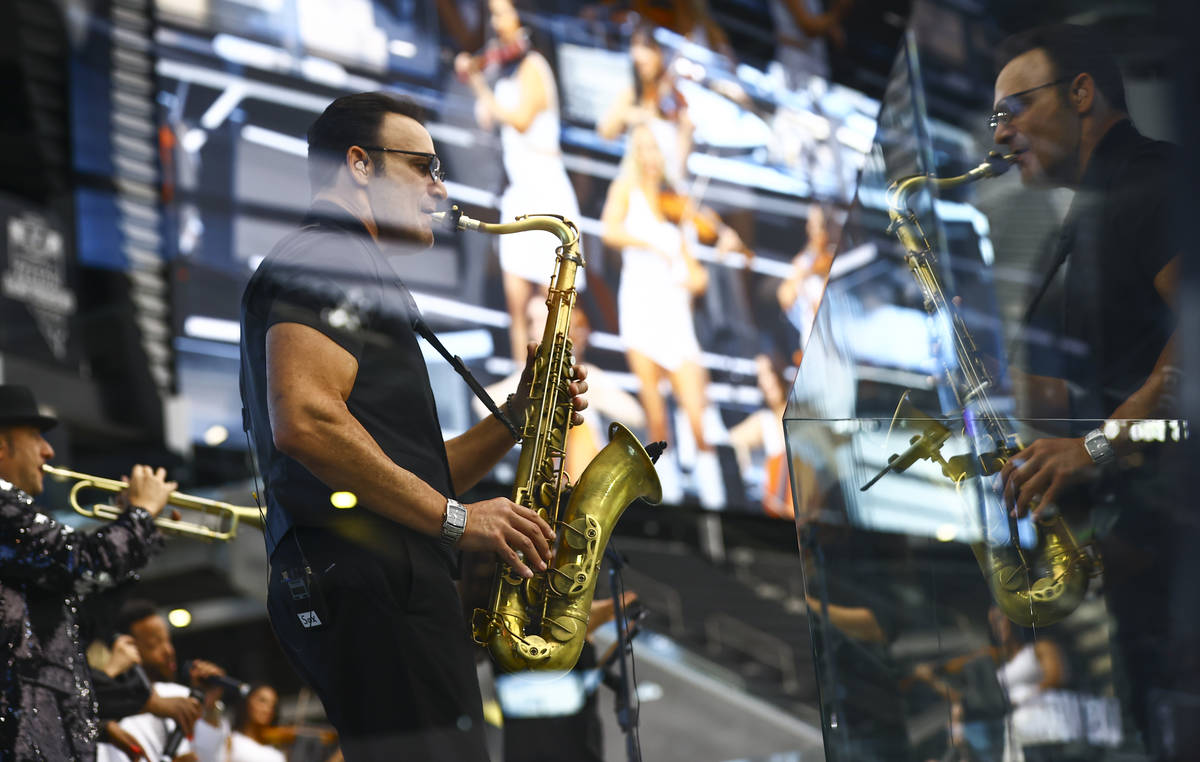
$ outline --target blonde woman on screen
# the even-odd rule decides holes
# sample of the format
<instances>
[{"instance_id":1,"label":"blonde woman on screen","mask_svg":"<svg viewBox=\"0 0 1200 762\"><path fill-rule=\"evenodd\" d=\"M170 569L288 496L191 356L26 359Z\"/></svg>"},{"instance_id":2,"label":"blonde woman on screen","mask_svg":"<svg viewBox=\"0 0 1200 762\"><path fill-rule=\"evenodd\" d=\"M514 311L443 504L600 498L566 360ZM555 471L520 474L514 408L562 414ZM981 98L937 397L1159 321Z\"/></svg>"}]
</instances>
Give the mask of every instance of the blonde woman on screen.
<instances>
[{"instance_id":1,"label":"blonde woman on screen","mask_svg":"<svg viewBox=\"0 0 1200 762\"><path fill-rule=\"evenodd\" d=\"M705 435L703 424L708 376L700 362L701 352L693 327L691 301L705 286L705 271L692 256L680 228L665 217L659 200L665 189L663 158L654 135L645 125L634 128L622 173L610 184L602 215L604 243L622 251L622 269L618 293L619 335L626 349L627 363L638 380L650 440L674 441L669 435L667 404L659 388L661 380L668 380L677 401L687 418L698 452L694 473L702 504L712 508L724 507L723 486L715 451ZM672 487L664 485L665 500L677 496L668 494Z\"/></svg>"}]
</instances>

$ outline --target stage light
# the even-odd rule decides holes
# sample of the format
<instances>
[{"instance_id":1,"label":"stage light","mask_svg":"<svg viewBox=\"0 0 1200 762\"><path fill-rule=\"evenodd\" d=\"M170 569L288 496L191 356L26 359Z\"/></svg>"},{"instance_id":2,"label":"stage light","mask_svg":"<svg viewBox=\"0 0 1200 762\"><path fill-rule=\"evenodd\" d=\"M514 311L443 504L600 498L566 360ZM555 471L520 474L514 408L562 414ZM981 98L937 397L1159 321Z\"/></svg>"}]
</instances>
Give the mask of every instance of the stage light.
<instances>
[{"instance_id":1,"label":"stage light","mask_svg":"<svg viewBox=\"0 0 1200 762\"><path fill-rule=\"evenodd\" d=\"M215 424L207 429L203 435L203 439L206 445L213 447L219 446L227 440L229 435L228 429L224 426L219 424Z\"/></svg>"}]
</instances>

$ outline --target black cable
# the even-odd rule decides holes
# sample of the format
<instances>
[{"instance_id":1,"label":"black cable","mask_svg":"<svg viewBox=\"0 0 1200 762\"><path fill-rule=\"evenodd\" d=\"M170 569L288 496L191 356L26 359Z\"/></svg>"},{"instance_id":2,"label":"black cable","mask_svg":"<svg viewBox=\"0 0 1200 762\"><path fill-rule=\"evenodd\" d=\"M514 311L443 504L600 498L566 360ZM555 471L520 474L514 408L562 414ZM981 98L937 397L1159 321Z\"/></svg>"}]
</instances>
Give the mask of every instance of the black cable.
<instances>
[{"instance_id":1,"label":"black cable","mask_svg":"<svg viewBox=\"0 0 1200 762\"><path fill-rule=\"evenodd\" d=\"M266 519L265 510L260 496L258 479L260 474L255 453L248 426L244 426L243 430L247 441L247 452L249 457L254 488L253 496L263 523L264 536L267 540L271 548L277 547L278 541L272 535L269 525ZM308 585L311 581L312 575L311 568L307 560L297 533L293 527L291 535L296 546L305 574L304 584ZM263 487L265 488L266 481L264 476ZM270 557L268 557L268 567L270 564Z\"/></svg>"},{"instance_id":2,"label":"black cable","mask_svg":"<svg viewBox=\"0 0 1200 762\"><path fill-rule=\"evenodd\" d=\"M264 535L273 547L277 542L271 534L271 530L266 520L265 510L260 499L259 471L253 445L248 428L243 429L247 444L247 456L254 489L252 494L261 519L263 523Z\"/></svg>"}]
</instances>

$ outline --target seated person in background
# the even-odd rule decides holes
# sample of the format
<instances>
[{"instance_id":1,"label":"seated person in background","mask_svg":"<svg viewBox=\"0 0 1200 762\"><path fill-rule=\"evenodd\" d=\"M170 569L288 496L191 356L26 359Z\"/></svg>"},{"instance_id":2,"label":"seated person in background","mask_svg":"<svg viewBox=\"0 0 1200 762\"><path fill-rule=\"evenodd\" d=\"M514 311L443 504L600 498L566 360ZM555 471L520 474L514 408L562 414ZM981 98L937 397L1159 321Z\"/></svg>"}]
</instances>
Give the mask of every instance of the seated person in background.
<instances>
[{"instance_id":1,"label":"seated person in background","mask_svg":"<svg viewBox=\"0 0 1200 762\"><path fill-rule=\"evenodd\" d=\"M787 406L787 387L783 376L774 360L768 355L760 354L755 357L758 387L763 395L763 407L748 416L729 430L730 443L734 450L741 473L748 473L752 466L751 451L762 450L765 457L763 467L765 474L763 494L763 507L767 515L792 518L795 514L789 477L783 426L783 416Z\"/></svg>"},{"instance_id":2,"label":"seated person in background","mask_svg":"<svg viewBox=\"0 0 1200 762\"><path fill-rule=\"evenodd\" d=\"M222 689L211 688L201 694L205 681L211 677L225 675L224 670L214 664L198 660L189 663L189 679L192 688L174 682L178 671L175 651L167 622L157 611L153 603L145 600L130 600L123 605L117 619L117 630L133 637L146 674L153 683L151 699L142 713L120 719L119 727L133 738L149 759L161 759L178 727L183 737L173 751L177 760L196 760L200 758L192 750L214 748L220 744L220 734L214 724L196 722L204 713L213 711ZM98 762L123 762L130 757L111 744L101 744Z\"/></svg>"},{"instance_id":3,"label":"seated person in background","mask_svg":"<svg viewBox=\"0 0 1200 762\"><path fill-rule=\"evenodd\" d=\"M165 472L138 465L130 473L125 512L99 532L78 532L34 508L33 499L43 491L43 466L55 453L42 434L57 423L54 418L40 414L32 391L23 386L5 385L0 386L0 641L5 644L0 680L0 754L6 759L94 759L98 726L91 694L91 681L78 632L76 613L83 584L125 578L146 563L162 542L153 520L163 508L174 484L165 481Z\"/></svg>"},{"instance_id":4,"label":"seated person in background","mask_svg":"<svg viewBox=\"0 0 1200 762\"><path fill-rule=\"evenodd\" d=\"M331 729L325 729L277 725L278 709L278 694L271 685L260 683L253 686L248 694L234 706L231 723L213 762L284 762L286 756L278 747L291 746L300 735L314 735L320 737L322 743L328 745L336 742L337 734ZM202 758L201 762L210 762Z\"/></svg>"},{"instance_id":5,"label":"seated person in background","mask_svg":"<svg viewBox=\"0 0 1200 762\"><path fill-rule=\"evenodd\" d=\"M117 721L126 716L152 710L147 707L154 695L151 690L150 682L141 666L141 658L133 638L128 635L120 635L109 646L98 640L87 651L99 717L103 724L101 740L114 745L133 758L143 753L135 738L122 729Z\"/></svg>"}]
</instances>

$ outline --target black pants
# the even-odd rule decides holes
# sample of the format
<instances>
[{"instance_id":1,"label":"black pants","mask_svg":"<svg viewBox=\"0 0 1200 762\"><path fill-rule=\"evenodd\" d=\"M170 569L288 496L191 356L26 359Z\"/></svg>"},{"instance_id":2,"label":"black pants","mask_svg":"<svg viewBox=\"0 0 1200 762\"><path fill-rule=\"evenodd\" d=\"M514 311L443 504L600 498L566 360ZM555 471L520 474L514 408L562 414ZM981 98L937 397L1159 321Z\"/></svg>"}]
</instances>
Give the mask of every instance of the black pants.
<instances>
[{"instance_id":1,"label":"black pants","mask_svg":"<svg viewBox=\"0 0 1200 762\"><path fill-rule=\"evenodd\" d=\"M349 762L372 760L486 760L481 701L469 635L446 560L434 545L402 530L388 533L386 553L375 552L324 530L298 527L285 536L272 556L267 605L271 623L288 659L321 699ZM315 577L303 587L293 582L304 577L297 540ZM302 618L313 624L312 611L322 624L305 628Z\"/></svg>"}]
</instances>

